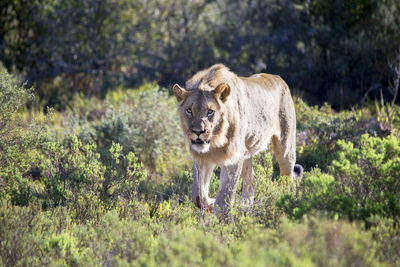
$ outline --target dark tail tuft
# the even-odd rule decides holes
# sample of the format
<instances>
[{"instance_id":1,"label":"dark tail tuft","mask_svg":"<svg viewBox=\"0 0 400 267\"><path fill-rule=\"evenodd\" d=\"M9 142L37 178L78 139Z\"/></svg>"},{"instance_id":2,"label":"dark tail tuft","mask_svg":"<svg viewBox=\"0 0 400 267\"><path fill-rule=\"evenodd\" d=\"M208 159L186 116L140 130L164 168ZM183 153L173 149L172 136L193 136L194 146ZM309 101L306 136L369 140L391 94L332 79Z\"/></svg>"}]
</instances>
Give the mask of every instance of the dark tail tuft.
<instances>
[{"instance_id":1,"label":"dark tail tuft","mask_svg":"<svg viewBox=\"0 0 400 267\"><path fill-rule=\"evenodd\" d=\"M303 175L304 170L302 166L299 164L295 164L294 169L294 176L297 178L301 178Z\"/></svg>"}]
</instances>

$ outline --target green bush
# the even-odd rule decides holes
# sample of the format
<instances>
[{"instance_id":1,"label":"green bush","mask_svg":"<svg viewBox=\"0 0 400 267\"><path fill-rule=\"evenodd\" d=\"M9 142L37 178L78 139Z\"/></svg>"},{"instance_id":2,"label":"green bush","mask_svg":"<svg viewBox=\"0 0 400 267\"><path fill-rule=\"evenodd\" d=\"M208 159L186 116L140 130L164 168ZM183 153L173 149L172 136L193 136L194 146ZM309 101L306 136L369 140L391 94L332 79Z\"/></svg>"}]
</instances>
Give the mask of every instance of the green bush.
<instances>
[{"instance_id":1,"label":"green bush","mask_svg":"<svg viewBox=\"0 0 400 267\"><path fill-rule=\"evenodd\" d=\"M339 189L341 193L352 198L356 199L358 218L365 219L373 215L379 215L394 219L399 223L400 207L400 182L398 178L400 177L400 146L399 139L394 136L389 136L385 138L372 137L368 135L362 135L359 147L355 147L351 142L338 141L338 151L335 156L337 158L332 162L331 173L337 178L339 185Z\"/></svg>"},{"instance_id":2,"label":"green bush","mask_svg":"<svg viewBox=\"0 0 400 267\"><path fill-rule=\"evenodd\" d=\"M362 134L368 133L375 136L380 136L384 135L384 131L379 126L376 118L372 118L369 110L364 109L349 111L334 112L329 104L325 104L321 107L315 106L308 106L304 101L299 98L294 98L296 111L298 136L297 139L297 161L304 166L306 170L317 167L326 172L334 158L337 140L343 140L350 141L358 145Z\"/></svg>"},{"instance_id":3,"label":"green bush","mask_svg":"<svg viewBox=\"0 0 400 267\"><path fill-rule=\"evenodd\" d=\"M294 184L289 177L273 177L274 167L277 168L276 160L273 160L272 154L268 152L263 152L253 158L253 165L255 180L255 190L254 207L245 211L254 216L258 222L269 227L274 227L278 225L281 217L284 216L284 210L280 207L276 205L282 195L295 191L297 181Z\"/></svg>"},{"instance_id":4,"label":"green bush","mask_svg":"<svg viewBox=\"0 0 400 267\"><path fill-rule=\"evenodd\" d=\"M75 114L71 116L71 127L70 131L77 134L85 143L96 143L100 154L107 153L113 142L121 144L125 153L133 151L147 167L154 171L164 172L175 165L180 162L185 162L183 155L186 153L184 149L182 132L180 128L179 119L175 106L177 101L173 98L168 96L168 93L153 84L147 84L135 91L131 90L114 92L107 95L106 100L107 105L100 106L96 101L76 99L74 106L72 106L70 113ZM105 109L105 113L98 110L99 106ZM183 165L179 164L175 167L176 170Z\"/></svg>"},{"instance_id":5,"label":"green bush","mask_svg":"<svg viewBox=\"0 0 400 267\"><path fill-rule=\"evenodd\" d=\"M22 84L13 76L7 73L4 67L0 63L0 199L5 198L11 198L14 204L25 205L32 199L32 193L30 190L30 185L31 181L27 178L27 173L32 163L38 156L38 148L43 139L41 129L27 118L22 117L22 112L33 98L33 88L27 88Z\"/></svg>"},{"instance_id":6,"label":"green bush","mask_svg":"<svg viewBox=\"0 0 400 267\"><path fill-rule=\"evenodd\" d=\"M323 173L318 169L305 174L296 192L283 195L278 203L287 213L295 218L300 218L305 214L311 211L327 211L336 216L362 220L369 226L369 218L375 215L391 218L398 224L400 211L400 181L396 178L400 177L400 148L398 139L393 135L383 139L366 135L361 136L359 148L355 147L353 143L340 140L337 143L337 152L333 155L334 159L332 163L329 174Z\"/></svg>"},{"instance_id":7,"label":"green bush","mask_svg":"<svg viewBox=\"0 0 400 267\"><path fill-rule=\"evenodd\" d=\"M365 232L359 224L316 217L306 217L300 222L291 222L286 219L280 220L275 228L265 228L250 217L240 216L234 221L220 222L208 214L200 220L198 214L187 207L188 203L162 202L152 217L150 210L130 210L128 217L121 217L116 209L103 213L97 220L81 222L76 221L70 208L58 207L51 211L43 212L36 204L25 207L14 206L3 201L0 210L1 233L0 248L1 263L8 266L41 265L51 264L75 266L88 265L133 265L186 266L187 264L207 266L234 266L265 265L278 266L287 265L322 266L352 265L372 266L381 265L387 262L395 262L399 255L396 251L398 235L394 237L380 234L393 233L394 229L386 226L390 221L375 221L376 228ZM383 242L377 244L373 235ZM141 202L142 208L147 205Z\"/></svg>"},{"instance_id":8,"label":"green bush","mask_svg":"<svg viewBox=\"0 0 400 267\"><path fill-rule=\"evenodd\" d=\"M57 142L48 142L44 148L45 156L40 167L41 167L45 189L43 196L44 200L43 205L44 208L67 204L77 202L79 197L85 197L91 194L95 194L100 191L104 169L103 165L99 161L100 155L96 153L96 145L82 145L82 143L76 136L72 136L70 140L67 141L65 146Z\"/></svg>"},{"instance_id":9,"label":"green bush","mask_svg":"<svg viewBox=\"0 0 400 267\"><path fill-rule=\"evenodd\" d=\"M185 266L189 265L212 266L235 266L234 258L230 249L227 245L220 242L214 235L214 233L205 233L197 229L189 229L191 228L182 230L174 229L169 233L163 234L159 239L157 245L149 256L142 261L147 264L154 264L160 266Z\"/></svg>"},{"instance_id":10,"label":"green bush","mask_svg":"<svg viewBox=\"0 0 400 267\"><path fill-rule=\"evenodd\" d=\"M356 225L348 223L344 221L340 222L311 217L298 224L283 220L277 230L258 230L247 237L243 242L237 243L239 252L236 256L236 263L241 266L262 266L266 264L270 266L377 266L381 263L375 258L374 247L374 242L372 242L371 234L363 231Z\"/></svg>"},{"instance_id":11,"label":"green bush","mask_svg":"<svg viewBox=\"0 0 400 267\"><path fill-rule=\"evenodd\" d=\"M0 244L0 265L9 266L13 266L34 265L35 261L32 256L37 253L40 246L39 240L35 238L41 234L41 225L39 225L40 217L40 207L36 206L24 207L13 206L10 202L3 200L0 203L0 237L1 235Z\"/></svg>"},{"instance_id":12,"label":"green bush","mask_svg":"<svg viewBox=\"0 0 400 267\"><path fill-rule=\"evenodd\" d=\"M132 201L136 195L139 184L147 175L142 165L132 152L125 154L122 153L122 147L118 144L112 142L107 158L102 158L97 152L96 145L83 144L76 136L72 136L69 140L68 138L65 146L57 142L48 142L45 151L47 156L44 158L41 168L43 175L43 180L46 190L42 195L44 199L43 208L73 204L79 206L79 203L96 203L101 201L106 205L114 205L121 197L127 201Z\"/></svg>"},{"instance_id":13,"label":"green bush","mask_svg":"<svg viewBox=\"0 0 400 267\"><path fill-rule=\"evenodd\" d=\"M400 266L400 233L398 227L393 219L382 218L378 216L374 216L368 221L372 226L370 230L372 234L373 238L376 242L376 248L378 259L383 261L387 261L392 266Z\"/></svg>"},{"instance_id":14,"label":"green bush","mask_svg":"<svg viewBox=\"0 0 400 267\"><path fill-rule=\"evenodd\" d=\"M323 211L327 210L333 212L341 212L347 215L344 210L340 210L341 196L337 194L336 182L333 176L322 172L318 169L315 169L310 172L305 173L297 189L293 192L286 193L281 195L277 203L277 206L283 208L286 214L293 218L298 219L302 218L303 215L313 211Z\"/></svg>"},{"instance_id":15,"label":"green bush","mask_svg":"<svg viewBox=\"0 0 400 267\"><path fill-rule=\"evenodd\" d=\"M191 199L193 179L192 170L189 169L176 174L171 179L167 181L163 184L161 184L160 189L162 193L161 198L170 198L177 197L183 200L186 198Z\"/></svg>"},{"instance_id":16,"label":"green bush","mask_svg":"<svg viewBox=\"0 0 400 267\"><path fill-rule=\"evenodd\" d=\"M4 169L7 165L14 164L18 167L20 164L24 165L25 160L17 158L24 155L16 152L28 149L31 141L28 134L23 133L30 126L23 120L21 111L25 109L28 102L30 102L33 98L33 88L26 88L25 84L21 84L16 78L8 73L4 67L0 63L0 154L0 167Z\"/></svg>"},{"instance_id":17,"label":"green bush","mask_svg":"<svg viewBox=\"0 0 400 267\"><path fill-rule=\"evenodd\" d=\"M106 201L114 202L120 198L125 198L128 202L134 200L137 195L139 184L147 178L147 173L142 164L138 159L133 152L130 152L125 155L122 154L122 146L113 142L110 149L110 158L102 161L106 161L106 166L103 183L101 188L102 192L101 197Z\"/></svg>"}]
</instances>

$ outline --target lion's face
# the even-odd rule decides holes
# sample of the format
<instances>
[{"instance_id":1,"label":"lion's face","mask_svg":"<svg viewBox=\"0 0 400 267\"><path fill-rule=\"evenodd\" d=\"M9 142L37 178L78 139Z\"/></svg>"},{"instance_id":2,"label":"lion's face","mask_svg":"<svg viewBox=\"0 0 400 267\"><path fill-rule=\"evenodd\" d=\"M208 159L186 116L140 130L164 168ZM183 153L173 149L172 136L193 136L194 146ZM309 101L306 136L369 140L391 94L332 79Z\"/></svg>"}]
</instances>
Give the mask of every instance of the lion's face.
<instances>
[{"instance_id":1,"label":"lion's face","mask_svg":"<svg viewBox=\"0 0 400 267\"><path fill-rule=\"evenodd\" d=\"M190 144L192 150L198 153L207 153L211 147L220 145L221 141L221 137L224 133L225 128L225 106L224 104L229 94L229 86L225 84L219 86L214 90L210 91L196 90L187 91L177 85L174 86L174 93L178 100L179 104L179 111L183 130Z\"/></svg>"}]
</instances>

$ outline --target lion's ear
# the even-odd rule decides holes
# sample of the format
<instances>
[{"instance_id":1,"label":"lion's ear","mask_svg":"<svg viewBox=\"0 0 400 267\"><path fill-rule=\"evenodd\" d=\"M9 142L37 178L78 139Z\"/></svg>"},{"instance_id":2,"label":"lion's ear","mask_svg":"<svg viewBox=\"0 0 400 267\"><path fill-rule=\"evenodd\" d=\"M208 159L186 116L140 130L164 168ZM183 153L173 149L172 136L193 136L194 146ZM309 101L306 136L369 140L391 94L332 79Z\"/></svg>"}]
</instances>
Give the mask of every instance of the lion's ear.
<instances>
[{"instance_id":1,"label":"lion's ear","mask_svg":"<svg viewBox=\"0 0 400 267\"><path fill-rule=\"evenodd\" d=\"M187 96L189 92L188 91L181 87L177 84L176 83L173 87L173 92L175 96L178 101L179 102L180 102L185 99L186 99Z\"/></svg>"},{"instance_id":2,"label":"lion's ear","mask_svg":"<svg viewBox=\"0 0 400 267\"><path fill-rule=\"evenodd\" d=\"M220 83L216 88L214 92L215 92L215 96L221 100L224 104L226 102L228 97L230 94L230 87L229 85L225 83Z\"/></svg>"}]
</instances>

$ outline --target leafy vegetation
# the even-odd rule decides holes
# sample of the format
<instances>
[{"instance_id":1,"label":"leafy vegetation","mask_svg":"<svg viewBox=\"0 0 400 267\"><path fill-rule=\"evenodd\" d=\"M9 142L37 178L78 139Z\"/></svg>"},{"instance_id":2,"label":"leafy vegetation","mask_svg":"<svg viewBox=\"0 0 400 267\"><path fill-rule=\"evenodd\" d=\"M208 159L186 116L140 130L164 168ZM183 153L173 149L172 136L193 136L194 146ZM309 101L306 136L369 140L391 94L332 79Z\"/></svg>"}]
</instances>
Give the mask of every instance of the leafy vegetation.
<instances>
[{"instance_id":1,"label":"leafy vegetation","mask_svg":"<svg viewBox=\"0 0 400 267\"><path fill-rule=\"evenodd\" d=\"M76 94L64 112L48 112L47 117L40 111L25 109L25 105L31 98L31 90L2 68L0 75L0 114L1 131L0 141L0 266L46 265L179 266L195 265L210 266L247 266L251 265L292 266L394 266L400 264L400 235L398 229L400 222L400 164L399 121L395 118L390 121L393 130L389 133L381 127L386 114L372 105L347 111L336 112L327 105L320 107L309 106L299 98L295 99L298 121L298 162L307 168L303 178L292 182L289 178L276 176L277 163L271 153L265 152L254 158L253 165L257 183L254 208L244 208L236 203L225 220L219 220L212 214L201 212L192 204L190 197L192 180L190 156L184 146L174 99L155 84L146 84L136 90L122 89L107 93L104 99L86 98ZM217 169L210 186L210 194L216 194L219 182ZM399 106L390 105L392 114L399 114Z\"/></svg>"}]
</instances>

